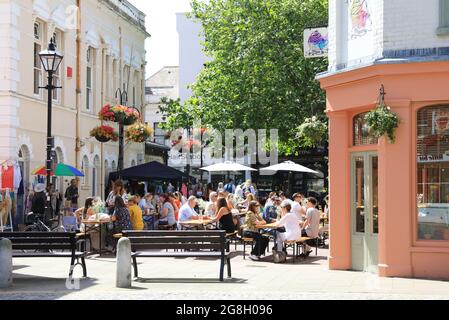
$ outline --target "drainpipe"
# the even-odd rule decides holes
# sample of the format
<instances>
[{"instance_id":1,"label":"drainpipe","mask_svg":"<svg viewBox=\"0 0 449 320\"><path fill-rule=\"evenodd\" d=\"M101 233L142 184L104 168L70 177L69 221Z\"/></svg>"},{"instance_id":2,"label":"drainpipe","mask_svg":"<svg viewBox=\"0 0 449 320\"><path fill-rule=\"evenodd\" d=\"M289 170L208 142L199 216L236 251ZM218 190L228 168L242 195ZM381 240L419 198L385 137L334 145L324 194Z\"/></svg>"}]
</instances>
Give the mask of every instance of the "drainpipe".
<instances>
[{"instance_id":1,"label":"drainpipe","mask_svg":"<svg viewBox=\"0 0 449 320\"><path fill-rule=\"evenodd\" d=\"M80 132L80 113L81 91L81 65L80 61L81 57L80 58L81 50L81 0L77 0L76 3L78 8L77 17L76 43L76 135L75 158L75 164L77 169L80 170L80 153L81 149Z\"/></svg>"},{"instance_id":2,"label":"drainpipe","mask_svg":"<svg viewBox=\"0 0 449 320\"><path fill-rule=\"evenodd\" d=\"M104 143L100 143L101 149L100 160L101 158L100 169L101 167L100 174L100 190L97 190L97 194L102 195L103 195L105 189L104 182L104 172L105 168L104 167ZM101 75L101 105L102 107L105 103L104 85L105 73L106 68L105 67L105 48L103 44L102 50L102 54Z\"/></svg>"}]
</instances>

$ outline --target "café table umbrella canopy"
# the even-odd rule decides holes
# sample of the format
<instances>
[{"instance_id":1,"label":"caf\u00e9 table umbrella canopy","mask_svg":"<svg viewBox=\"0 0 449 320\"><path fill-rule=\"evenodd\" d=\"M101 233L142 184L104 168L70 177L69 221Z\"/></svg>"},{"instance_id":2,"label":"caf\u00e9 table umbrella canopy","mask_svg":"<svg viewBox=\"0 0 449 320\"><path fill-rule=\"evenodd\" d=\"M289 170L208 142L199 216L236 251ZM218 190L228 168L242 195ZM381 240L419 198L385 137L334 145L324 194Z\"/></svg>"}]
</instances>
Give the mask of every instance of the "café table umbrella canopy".
<instances>
[{"instance_id":1,"label":"caf\u00e9 table umbrella canopy","mask_svg":"<svg viewBox=\"0 0 449 320\"><path fill-rule=\"evenodd\" d=\"M200 168L200 170L211 172L218 172L239 171L257 171L257 170L240 164L228 161L226 161L226 162L214 164L206 167Z\"/></svg>"},{"instance_id":2,"label":"caf\u00e9 table umbrella canopy","mask_svg":"<svg viewBox=\"0 0 449 320\"><path fill-rule=\"evenodd\" d=\"M74 177L84 177L84 174L77 169L69 165L63 164L57 164L55 171L55 176Z\"/></svg>"},{"instance_id":3,"label":"caf\u00e9 table umbrella canopy","mask_svg":"<svg viewBox=\"0 0 449 320\"><path fill-rule=\"evenodd\" d=\"M297 172L301 172L315 174L319 174L318 172L301 165L295 163L291 161L286 161L269 167L263 168L262 168L258 171L265 172L275 172L280 171Z\"/></svg>"},{"instance_id":4,"label":"caf\u00e9 table umbrella canopy","mask_svg":"<svg viewBox=\"0 0 449 320\"><path fill-rule=\"evenodd\" d=\"M51 175L54 176L77 177L82 177L85 175L84 174L75 168L71 166L64 164L57 164L55 170L52 170ZM33 170L32 174L35 175L47 176L46 168L45 166L41 166Z\"/></svg>"}]
</instances>

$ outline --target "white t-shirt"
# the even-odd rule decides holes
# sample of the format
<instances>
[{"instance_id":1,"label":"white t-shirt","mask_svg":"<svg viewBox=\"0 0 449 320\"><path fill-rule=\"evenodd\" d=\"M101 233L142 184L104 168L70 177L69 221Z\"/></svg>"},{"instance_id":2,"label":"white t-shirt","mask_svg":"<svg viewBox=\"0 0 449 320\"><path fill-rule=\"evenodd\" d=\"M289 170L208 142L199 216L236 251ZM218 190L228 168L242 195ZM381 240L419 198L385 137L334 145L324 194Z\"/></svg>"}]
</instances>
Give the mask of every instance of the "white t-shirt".
<instances>
[{"instance_id":1,"label":"white t-shirt","mask_svg":"<svg viewBox=\"0 0 449 320\"><path fill-rule=\"evenodd\" d=\"M295 201L292 202L292 207L291 211L297 216L298 220L302 221L303 219L303 215L305 215L306 211L304 207L301 206L301 204Z\"/></svg>"},{"instance_id":2,"label":"white t-shirt","mask_svg":"<svg viewBox=\"0 0 449 320\"><path fill-rule=\"evenodd\" d=\"M315 208L310 208L308 209L307 210L306 217L309 222L309 223L305 230L309 238L317 238L319 235L319 228L321 215L319 211Z\"/></svg>"},{"instance_id":3,"label":"white t-shirt","mask_svg":"<svg viewBox=\"0 0 449 320\"><path fill-rule=\"evenodd\" d=\"M280 226L281 226L285 227L286 231L284 234L285 238L285 240L297 240L301 238L301 230L298 219L297 219L296 215L292 212L291 212L287 214L278 222L279 227Z\"/></svg>"},{"instance_id":4,"label":"white t-shirt","mask_svg":"<svg viewBox=\"0 0 449 320\"><path fill-rule=\"evenodd\" d=\"M178 221L181 221L179 222L190 220L193 216L197 216L197 214L194 209L190 207L188 203L185 203L180 209L178 215Z\"/></svg>"}]
</instances>

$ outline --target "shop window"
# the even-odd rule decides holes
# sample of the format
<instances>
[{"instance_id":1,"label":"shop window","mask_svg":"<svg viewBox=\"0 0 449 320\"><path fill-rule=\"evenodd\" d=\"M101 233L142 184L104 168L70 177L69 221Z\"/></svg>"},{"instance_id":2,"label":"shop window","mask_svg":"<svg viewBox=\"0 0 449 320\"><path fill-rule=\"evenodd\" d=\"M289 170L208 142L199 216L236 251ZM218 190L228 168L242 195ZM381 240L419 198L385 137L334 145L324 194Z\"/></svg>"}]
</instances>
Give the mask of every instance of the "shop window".
<instances>
[{"instance_id":1,"label":"shop window","mask_svg":"<svg viewBox=\"0 0 449 320\"><path fill-rule=\"evenodd\" d=\"M365 117L366 113L363 113L356 115L353 120L353 145L356 146L375 144L377 144L378 140L370 131L370 127L369 126L365 120Z\"/></svg>"},{"instance_id":2,"label":"shop window","mask_svg":"<svg viewBox=\"0 0 449 320\"><path fill-rule=\"evenodd\" d=\"M417 114L417 202L418 227L418 238L424 240L444 240L449 241L449 106L435 106L423 108Z\"/></svg>"},{"instance_id":3,"label":"shop window","mask_svg":"<svg viewBox=\"0 0 449 320\"><path fill-rule=\"evenodd\" d=\"M449 0L440 0L439 3L439 26L437 30L437 34L440 35L449 35Z\"/></svg>"}]
</instances>

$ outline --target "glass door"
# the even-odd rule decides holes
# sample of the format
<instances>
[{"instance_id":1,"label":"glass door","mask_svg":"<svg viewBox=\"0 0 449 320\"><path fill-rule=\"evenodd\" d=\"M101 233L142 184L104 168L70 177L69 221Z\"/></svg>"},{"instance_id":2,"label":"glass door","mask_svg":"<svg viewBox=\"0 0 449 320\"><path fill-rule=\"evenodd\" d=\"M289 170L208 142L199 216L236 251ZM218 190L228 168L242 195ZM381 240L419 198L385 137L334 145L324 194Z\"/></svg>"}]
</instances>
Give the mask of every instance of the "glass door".
<instances>
[{"instance_id":1,"label":"glass door","mask_svg":"<svg viewBox=\"0 0 449 320\"><path fill-rule=\"evenodd\" d=\"M370 272L377 273L378 221L378 156L374 153L360 153L352 155L351 168L351 183L352 239L352 264L354 270L366 271Z\"/></svg>"}]
</instances>

